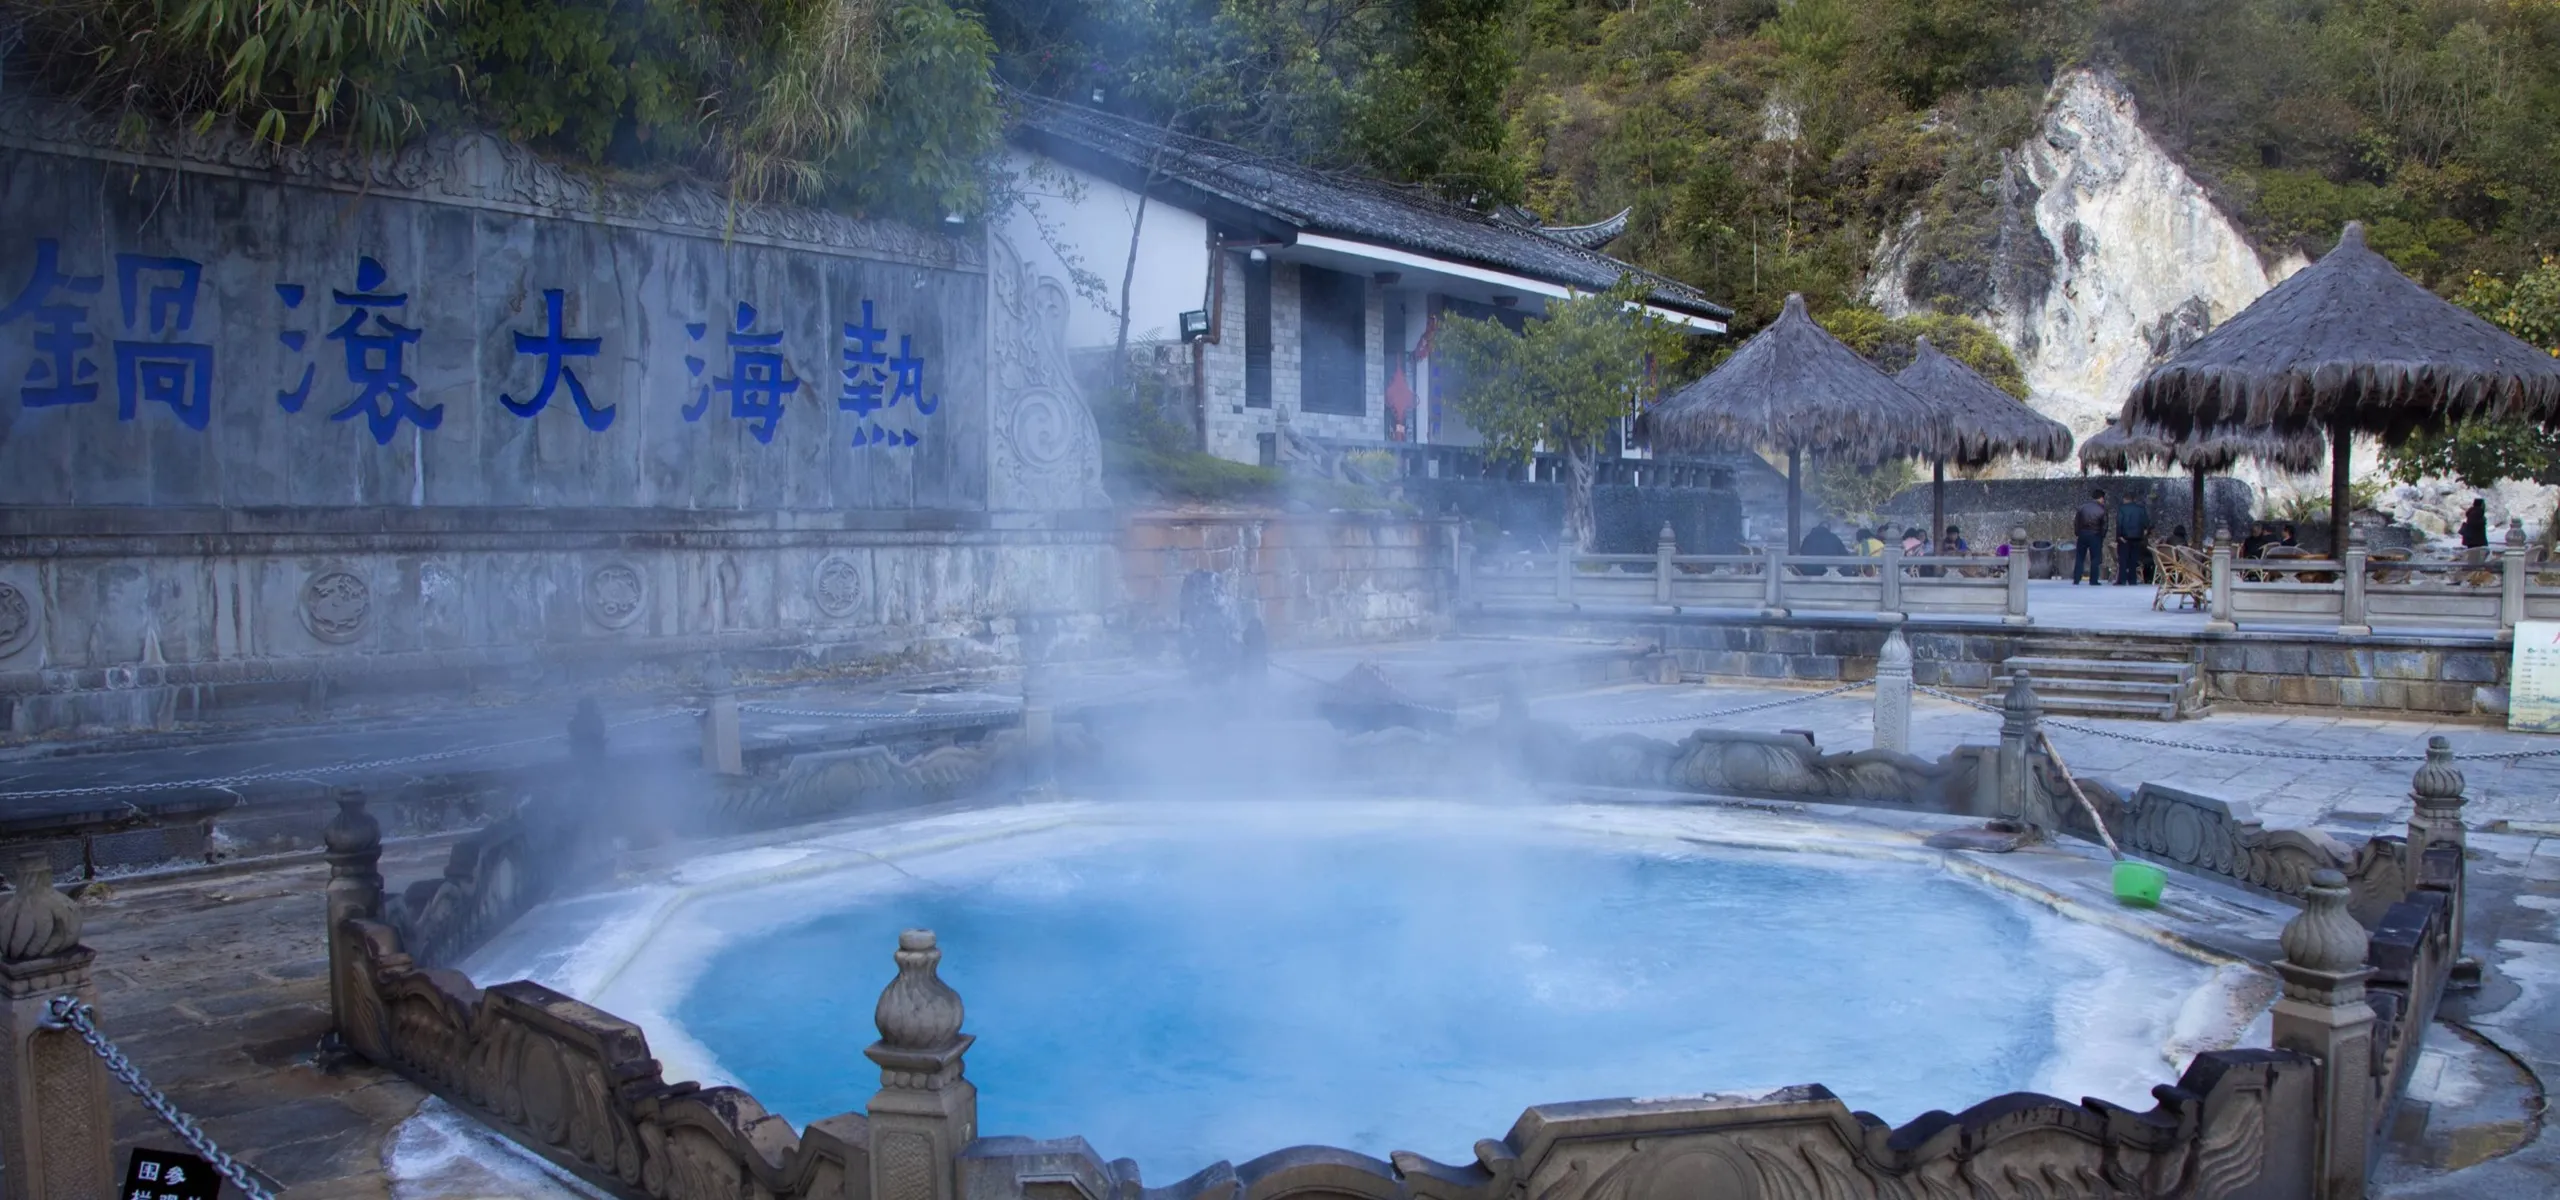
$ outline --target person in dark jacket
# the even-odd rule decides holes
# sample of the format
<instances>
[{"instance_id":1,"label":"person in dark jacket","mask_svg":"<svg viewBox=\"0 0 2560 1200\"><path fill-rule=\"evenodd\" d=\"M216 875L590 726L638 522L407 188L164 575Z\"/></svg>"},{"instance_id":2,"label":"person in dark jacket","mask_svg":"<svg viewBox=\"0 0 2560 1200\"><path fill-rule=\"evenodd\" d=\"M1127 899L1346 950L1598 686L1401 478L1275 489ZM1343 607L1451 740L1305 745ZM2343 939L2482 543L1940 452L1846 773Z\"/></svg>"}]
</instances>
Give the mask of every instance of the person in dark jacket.
<instances>
[{"instance_id":1,"label":"person in dark jacket","mask_svg":"<svg viewBox=\"0 0 2560 1200\"><path fill-rule=\"evenodd\" d=\"M2100 583L2103 560L2103 536L2107 521L2106 493L2101 489L2093 489L2090 500L2078 506L2074 514L2075 549L2070 583L2079 584L2085 571L2088 583L2094 586Z\"/></svg>"},{"instance_id":2,"label":"person in dark jacket","mask_svg":"<svg viewBox=\"0 0 2560 1200\"><path fill-rule=\"evenodd\" d=\"M2120 586L2150 582L2152 566L2147 547L2148 524L2147 507L2136 497L2126 497L2116 508L2116 528L2118 551L2118 569L2115 583Z\"/></svg>"},{"instance_id":3,"label":"person in dark jacket","mask_svg":"<svg viewBox=\"0 0 2560 1200\"><path fill-rule=\"evenodd\" d=\"M2460 528L2461 545L2467 549L2482 549L2488 546L2488 521L2484 499L2475 499L2465 515Z\"/></svg>"},{"instance_id":4,"label":"person in dark jacket","mask_svg":"<svg viewBox=\"0 0 2560 1200\"><path fill-rule=\"evenodd\" d=\"M1823 557L1848 557L1851 553L1838 536L1829 530L1827 525L1818 523L1802 537L1797 553L1804 556ZM1791 568L1798 575L1827 575L1831 573L1830 568L1798 566Z\"/></svg>"}]
</instances>

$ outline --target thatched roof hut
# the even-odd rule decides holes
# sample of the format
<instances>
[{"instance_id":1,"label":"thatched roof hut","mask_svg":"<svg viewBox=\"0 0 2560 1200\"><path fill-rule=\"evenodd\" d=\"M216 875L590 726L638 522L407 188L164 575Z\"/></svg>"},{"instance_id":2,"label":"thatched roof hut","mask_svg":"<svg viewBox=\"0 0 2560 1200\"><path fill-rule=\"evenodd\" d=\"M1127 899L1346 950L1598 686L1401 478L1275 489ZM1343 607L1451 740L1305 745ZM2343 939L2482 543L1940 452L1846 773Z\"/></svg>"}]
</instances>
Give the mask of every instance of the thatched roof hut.
<instances>
[{"instance_id":1,"label":"thatched roof hut","mask_svg":"<svg viewBox=\"0 0 2560 1200\"><path fill-rule=\"evenodd\" d=\"M2122 474L2140 463L2179 467L2191 476L2191 511L2196 522L2190 533L2190 543L2201 547L2214 532L2206 527L2204 503L2205 476L2226 470L2242 460L2259 461L2295 474L2316 471L2329 455L2327 439L2311 429L2283 435L2268 430L2202 429L2200 437L2181 440L2150 426L2129 426L2120 418L2108 418L2107 427L2082 443L2077 454L2083 468Z\"/></svg>"},{"instance_id":2,"label":"thatched roof hut","mask_svg":"<svg viewBox=\"0 0 2560 1200\"><path fill-rule=\"evenodd\" d=\"M1778 319L1745 342L1722 366L1669 396L1648 417L1655 444L1674 449L1759 447L1787 452L1789 463L1788 544L1791 552L1800 541L1800 457L1805 453L1871 463L1933 452L1941 439L1942 413L1824 330L1808 314L1800 295L1790 294Z\"/></svg>"},{"instance_id":3,"label":"thatched roof hut","mask_svg":"<svg viewBox=\"0 0 2560 1200\"><path fill-rule=\"evenodd\" d=\"M1944 496L1944 478L1947 461L1975 467L2008 454L2059 462L2070 454L2072 436L2067 426L2032 409L1962 363L1942 353L1924 336L1915 339L1914 360L1894 377L1897 383L1941 409L1940 439L1932 457L1932 522L1928 533L1933 542L1942 537L1947 526Z\"/></svg>"},{"instance_id":4,"label":"thatched roof hut","mask_svg":"<svg viewBox=\"0 0 2560 1200\"><path fill-rule=\"evenodd\" d=\"M2361 223L2350 222L2333 252L2278 286L2137 383L2124 410L2127 419L2184 438L2196 430L2226 427L2325 432L2331 444L2333 544L2346 543L2348 454L2353 433L2371 433L2390 441L2465 418L2519 416L2545 422L2560 419L2560 360L2427 291L2366 246Z\"/></svg>"}]
</instances>

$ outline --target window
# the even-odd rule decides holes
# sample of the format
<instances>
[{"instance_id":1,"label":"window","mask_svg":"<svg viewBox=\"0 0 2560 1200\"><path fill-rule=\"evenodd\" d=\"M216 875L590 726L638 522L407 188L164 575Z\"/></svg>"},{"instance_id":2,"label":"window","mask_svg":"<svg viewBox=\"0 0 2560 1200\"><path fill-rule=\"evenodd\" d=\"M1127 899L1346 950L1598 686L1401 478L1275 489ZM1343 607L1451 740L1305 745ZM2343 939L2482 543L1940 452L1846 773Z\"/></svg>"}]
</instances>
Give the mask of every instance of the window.
<instances>
[{"instance_id":1,"label":"window","mask_svg":"<svg viewBox=\"0 0 2560 1200\"><path fill-rule=\"evenodd\" d=\"M1365 331L1368 281L1361 276L1309 267L1300 267L1301 346L1300 373L1300 408L1305 412L1357 416L1366 414Z\"/></svg>"},{"instance_id":2,"label":"window","mask_svg":"<svg viewBox=\"0 0 2560 1200\"><path fill-rule=\"evenodd\" d=\"M1248 256L1243 263L1245 322L1245 383L1247 408L1268 408L1272 406L1271 264L1267 259L1256 261Z\"/></svg>"}]
</instances>

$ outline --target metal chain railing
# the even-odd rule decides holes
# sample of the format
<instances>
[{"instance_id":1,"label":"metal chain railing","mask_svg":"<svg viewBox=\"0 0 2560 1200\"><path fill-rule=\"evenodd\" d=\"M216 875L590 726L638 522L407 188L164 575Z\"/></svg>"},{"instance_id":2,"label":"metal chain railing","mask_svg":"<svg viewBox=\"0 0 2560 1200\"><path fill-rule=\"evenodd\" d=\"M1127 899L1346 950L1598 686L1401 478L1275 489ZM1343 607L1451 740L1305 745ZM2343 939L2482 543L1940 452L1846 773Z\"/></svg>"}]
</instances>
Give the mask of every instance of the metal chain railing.
<instances>
[{"instance_id":1,"label":"metal chain railing","mask_svg":"<svg viewBox=\"0 0 2560 1200\"><path fill-rule=\"evenodd\" d=\"M0 802L34 799L117 795L230 787L251 783L343 774L458 759L564 740L569 735L562 733L385 758L325 764L310 767L253 772L190 779L28 790L0 793ZM688 715L698 715L700 710L678 709L609 723L608 728L620 728Z\"/></svg>"},{"instance_id":2,"label":"metal chain railing","mask_svg":"<svg viewBox=\"0 0 2560 1200\"><path fill-rule=\"evenodd\" d=\"M1874 686L1872 680L1849 683L1818 691L1747 705L1666 716L1633 718L1600 721L1578 720L1571 723L1578 727L1597 728L1626 727L1684 722L1732 716L1824 699Z\"/></svg>"},{"instance_id":3,"label":"metal chain railing","mask_svg":"<svg viewBox=\"0 0 2560 1200\"><path fill-rule=\"evenodd\" d=\"M2048 716L2040 717L2039 726L2172 750L2306 761L2388 763L2425 759L2425 748L2400 752L2363 754L2308 751L2258 746L2234 746L2157 737L2098 727L2063 718ZM2511 760L2560 757L2560 749L2502 751L2466 749L2458 752L2461 758L2473 760ZM2001 707L1931 687L1919 686L1915 691L1996 715L2004 713Z\"/></svg>"},{"instance_id":4,"label":"metal chain railing","mask_svg":"<svg viewBox=\"0 0 2560 1200\"><path fill-rule=\"evenodd\" d=\"M274 1195L248 1167L220 1149L194 1120L177 1109L164 1094L153 1088L135 1065L95 1027L91 1006L68 994L58 996L49 1003L45 1023L50 1027L72 1029L104 1062L108 1070L201 1157L208 1161L249 1200L274 1200Z\"/></svg>"}]
</instances>

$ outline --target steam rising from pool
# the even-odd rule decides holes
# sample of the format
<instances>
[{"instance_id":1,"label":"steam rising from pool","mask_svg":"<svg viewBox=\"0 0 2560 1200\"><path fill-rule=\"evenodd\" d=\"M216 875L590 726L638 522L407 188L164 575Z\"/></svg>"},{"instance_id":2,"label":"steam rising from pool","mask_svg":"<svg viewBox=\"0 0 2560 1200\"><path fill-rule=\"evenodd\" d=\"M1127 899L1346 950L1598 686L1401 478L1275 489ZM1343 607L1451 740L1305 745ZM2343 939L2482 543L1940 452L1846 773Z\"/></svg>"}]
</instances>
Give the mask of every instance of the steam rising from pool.
<instances>
[{"instance_id":1,"label":"steam rising from pool","mask_svg":"<svg viewBox=\"0 0 2560 1200\"><path fill-rule=\"evenodd\" d=\"M1467 818L1341 819L1344 806L1311 803L1269 819L1132 823L967 855L892 883L870 879L787 917L767 911L714 950L667 1015L716 1067L796 1125L864 1106L878 1079L862 1053L899 929L933 927L946 953L941 973L965 998L983 1133L1086 1138L1106 1157L1134 1157L1155 1184L1294 1144L1325 1143L1380 1156L1401 1148L1460 1163L1532 1103L1820 1083L1894 1123L2024 1088L2144 1104L2149 1084L2173 1080L2169 1024L2211 970L1920 864L1719 850L1668 838L1603 837L1533 821Z\"/></svg>"}]
</instances>

